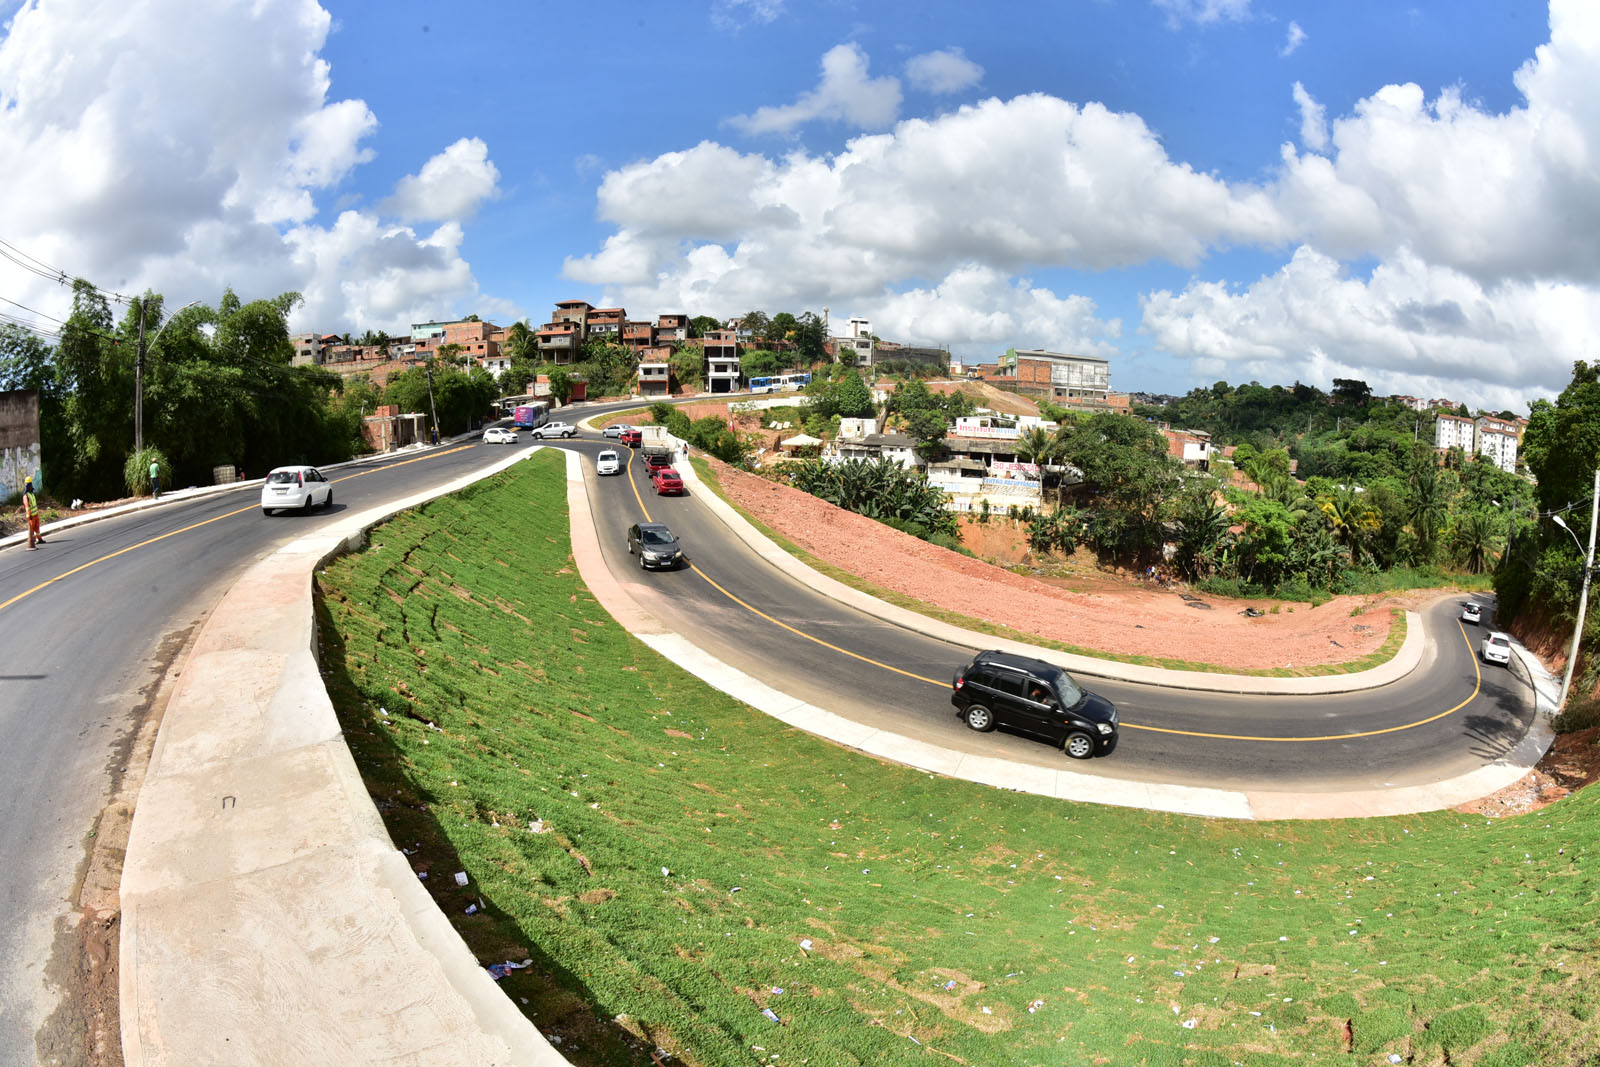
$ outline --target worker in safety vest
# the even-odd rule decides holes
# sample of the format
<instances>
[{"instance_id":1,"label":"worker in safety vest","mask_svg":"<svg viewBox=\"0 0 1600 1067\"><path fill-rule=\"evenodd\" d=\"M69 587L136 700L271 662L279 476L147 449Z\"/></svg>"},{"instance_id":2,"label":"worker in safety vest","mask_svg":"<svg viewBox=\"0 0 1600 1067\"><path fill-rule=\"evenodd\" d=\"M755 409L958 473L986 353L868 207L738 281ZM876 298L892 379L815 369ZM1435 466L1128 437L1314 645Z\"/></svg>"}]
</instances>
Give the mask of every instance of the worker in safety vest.
<instances>
[{"instance_id":1,"label":"worker in safety vest","mask_svg":"<svg viewBox=\"0 0 1600 1067\"><path fill-rule=\"evenodd\" d=\"M40 531L40 510L31 475L25 481L23 500L27 518L29 541L29 550L34 550L38 544L42 544L45 540Z\"/></svg>"}]
</instances>

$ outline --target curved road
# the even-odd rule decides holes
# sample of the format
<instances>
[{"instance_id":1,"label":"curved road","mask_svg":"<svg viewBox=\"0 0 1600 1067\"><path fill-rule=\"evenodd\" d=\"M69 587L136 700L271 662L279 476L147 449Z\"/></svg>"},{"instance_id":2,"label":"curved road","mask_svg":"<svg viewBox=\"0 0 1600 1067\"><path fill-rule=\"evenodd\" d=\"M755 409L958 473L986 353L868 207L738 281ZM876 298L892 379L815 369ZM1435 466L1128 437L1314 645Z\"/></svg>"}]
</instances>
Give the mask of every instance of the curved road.
<instances>
[{"instance_id":1,"label":"curved road","mask_svg":"<svg viewBox=\"0 0 1600 1067\"><path fill-rule=\"evenodd\" d=\"M6 810L0 822L0 912L14 919L0 928L0 1065L76 1061L74 1023L58 1012L60 971L78 950L70 931L90 833L121 772L135 731L158 697L158 684L198 622L236 576L280 541L321 526L322 515L262 517L253 486L61 530L39 552L0 552L0 627L7 656L0 673L0 778ZM586 453L585 473L607 563L648 609L723 660L802 699L865 722L951 748L1060 768L1067 760L1059 751L1006 733L975 735L957 720L948 700L950 675L972 654L844 607L768 567L692 498L656 498L634 454L620 477L595 477L592 456L608 443L587 435L565 445ZM1118 703L1125 725L1113 755L1071 765L1086 773L1183 784L1312 791L1425 783L1477 768L1503 755L1525 733L1533 714L1525 689L1501 668L1477 669L1475 629L1461 627L1449 605L1440 605L1426 619L1431 646L1421 669L1394 686L1349 696L1272 698L1176 692L1092 678L1088 683ZM472 442L331 471L337 509L362 509L453 478L504 455L504 447ZM646 517L667 521L682 535L693 566L676 571L640 573L624 549L625 526ZM576 418L637 404L585 408Z\"/></svg>"}]
</instances>

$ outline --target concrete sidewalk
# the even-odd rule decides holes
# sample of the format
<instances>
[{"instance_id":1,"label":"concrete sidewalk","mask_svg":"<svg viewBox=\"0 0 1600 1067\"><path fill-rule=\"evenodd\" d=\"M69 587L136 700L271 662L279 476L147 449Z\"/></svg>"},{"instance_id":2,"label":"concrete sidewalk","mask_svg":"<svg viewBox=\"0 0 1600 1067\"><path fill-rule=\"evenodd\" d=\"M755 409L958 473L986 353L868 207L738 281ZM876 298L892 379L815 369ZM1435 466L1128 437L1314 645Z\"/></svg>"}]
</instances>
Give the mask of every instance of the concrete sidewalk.
<instances>
[{"instance_id":1,"label":"concrete sidewalk","mask_svg":"<svg viewBox=\"0 0 1600 1067\"><path fill-rule=\"evenodd\" d=\"M441 913L389 838L345 744L316 662L311 576L329 557L364 544L367 529L400 511L454 491L528 456L526 450L437 490L358 515L277 550L244 574L217 606L197 637L165 714L137 804L121 884L120 1000L123 1055L127 1065L374 1063L522 1065L552 1067L566 1063L503 994Z\"/></svg>"}]
</instances>

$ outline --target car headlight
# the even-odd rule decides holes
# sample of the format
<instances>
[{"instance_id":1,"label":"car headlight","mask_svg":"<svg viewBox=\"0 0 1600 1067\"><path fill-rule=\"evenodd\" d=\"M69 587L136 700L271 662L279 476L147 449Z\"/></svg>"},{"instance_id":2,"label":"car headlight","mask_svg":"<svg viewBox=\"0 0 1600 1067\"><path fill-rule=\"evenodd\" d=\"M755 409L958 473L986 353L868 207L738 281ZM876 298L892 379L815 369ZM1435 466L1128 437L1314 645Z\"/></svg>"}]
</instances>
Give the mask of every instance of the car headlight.
<instances>
[{"instance_id":1,"label":"car headlight","mask_svg":"<svg viewBox=\"0 0 1600 1067\"><path fill-rule=\"evenodd\" d=\"M1113 728L1111 724L1107 723L1101 723L1097 724L1098 731L1103 735L1108 736L1113 732Z\"/></svg>"}]
</instances>

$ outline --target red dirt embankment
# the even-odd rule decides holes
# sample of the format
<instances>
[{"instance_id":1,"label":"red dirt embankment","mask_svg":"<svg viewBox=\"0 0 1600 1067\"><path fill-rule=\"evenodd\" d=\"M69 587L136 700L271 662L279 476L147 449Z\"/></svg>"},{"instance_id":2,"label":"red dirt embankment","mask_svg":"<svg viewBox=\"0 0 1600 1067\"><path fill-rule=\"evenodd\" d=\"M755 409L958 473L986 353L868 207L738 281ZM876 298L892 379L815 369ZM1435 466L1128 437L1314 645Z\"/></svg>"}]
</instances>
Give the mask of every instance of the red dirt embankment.
<instances>
[{"instance_id":1,"label":"red dirt embankment","mask_svg":"<svg viewBox=\"0 0 1600 1067\"><path fill-rule=\"evenodd\" d=\"M1338 597L1315 608L1291 603L1278 604L1276 613L1250 619L1240 613L1246 607L1264 605L1206 596L1197 604L1172 592L1091 573L1050 583L931 545L804 493L712 461L726 493L741 508L811 554L879 586L950 610L1064 643L1103 652L1174 659L1238 669L1301 667L1346 662L1377 650L1389 634L1389 607L1434 597Z\"/></svg>"}]
</instances>

